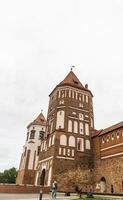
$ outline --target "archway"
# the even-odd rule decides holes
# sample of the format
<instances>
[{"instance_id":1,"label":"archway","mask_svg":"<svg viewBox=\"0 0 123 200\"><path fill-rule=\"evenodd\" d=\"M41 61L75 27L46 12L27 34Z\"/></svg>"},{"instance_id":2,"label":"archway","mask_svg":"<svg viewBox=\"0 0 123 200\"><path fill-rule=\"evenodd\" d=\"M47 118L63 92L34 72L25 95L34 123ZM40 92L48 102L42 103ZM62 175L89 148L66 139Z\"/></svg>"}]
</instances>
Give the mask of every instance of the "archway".
<instances>
[{"instance_id":1,"label":"archway","mask_svg":"<svg viewBox=\"0 0 123 200\"><path fill-rule=\"evenodd\" d=\"M105 191L106 193L106 181L105 177L102 177L100 180L100 192L104 193Z\"/></svg>"},{"instance_id":2,"label":"archway","mask_svg":"<svg viewBox=\"0 0 123 200\"><path fill-rule=\"evenodd\" d=\"M40 177L40 185L44 186L45 176L46 172L45 169L43 169Z\"/></svg>"}]
</instances>

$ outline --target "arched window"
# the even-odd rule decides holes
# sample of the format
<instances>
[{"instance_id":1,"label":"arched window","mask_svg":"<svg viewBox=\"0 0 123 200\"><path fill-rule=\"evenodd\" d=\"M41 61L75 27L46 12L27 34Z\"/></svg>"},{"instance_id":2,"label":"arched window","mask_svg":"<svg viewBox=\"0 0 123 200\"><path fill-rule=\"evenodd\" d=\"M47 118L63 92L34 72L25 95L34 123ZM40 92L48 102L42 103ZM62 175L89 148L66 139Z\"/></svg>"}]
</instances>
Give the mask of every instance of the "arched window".
<instances>
[{"instance_id":1,"label":"arched window","mask_svg":"<svg viewBox=\"0 0 123 200\"><path fill-rule=\"evenodd\" d=\"M66 147L67 143L67 137L65 135L61 135L60 138L60 145L65 145Z\"/></svg>"},{"instance_id":2,"label":"arched window","mask_svg":"<svg viewBox=\"0 0 123 200\"><path fill-rule=\"evenodd\" d=\"M77 138L77 150L80 151L84 151L84 139L82 138Z\"/></svg>"},{"instance_id":3,"label":"arched window","mask_svg":"<svg viewBox=\"0 0 123 200\"><path fill-rule=\"evenodd\" d=\"M78 122L76 121L74 121L74 133L78 133Z\"/></svg>"},{"instance_id":4,"label":"arched window","mask_svg":"<svg viewBox=\"0 0 123 200\"><path fill-rule=\"evenodd\" d=\"M86 140L86 149L90 150L91 146L90 148L90 140Z\"/></svg>"},{"instance_id":5,"label":"arched window","mask_svg":"<svg viewBox=\"0 0 123 200\"><path fill-rule=\"evenodd\" d=\"M74 136L70 136L69 139L69 146L74 147L75 147L75 140Z\"/></svg>"},{"instance_id":6,"label":"arched window","mask_svg":"<svg viewBox=\"0 0 123 200\"><path fill-rule=\"evenodd\" d=\"M64 129L64 121L65 115L65 111L61 110L63 111L58 111L57 114L57 120L56 125L56 129Z\"/></svg>"},{"instance_id":7,"label":"arched window","mask_svg":"<svg viewBox=\"0 0 123 200\"><path fill-rule=\"evenodd\" d=\"M68 132L72 132L72 121L70 119L68 122Z\"/></svg>"},{"instance_id":8,"label":"arched window","mask_svg":"<svg viewBox=\"0 0 123 200\"><path fill-rule=\"evenodd\" d=\"M53 135L52 140L52 145L54 145L55 141L55 135Z\"/></svg>"}]
</instances>

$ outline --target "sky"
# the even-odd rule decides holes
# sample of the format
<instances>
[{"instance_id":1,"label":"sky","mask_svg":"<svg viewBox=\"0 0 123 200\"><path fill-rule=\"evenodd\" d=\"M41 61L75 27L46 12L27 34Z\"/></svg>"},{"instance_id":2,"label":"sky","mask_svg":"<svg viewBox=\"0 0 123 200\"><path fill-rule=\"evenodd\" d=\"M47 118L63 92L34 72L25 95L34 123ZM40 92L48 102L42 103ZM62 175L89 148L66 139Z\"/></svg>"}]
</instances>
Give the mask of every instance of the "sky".
<instances>
[{"instance_id":1,"label":"sky","mask_svg":"<svg viewBox=\"0 0 123 200\"><path fill-rule=\"evenodd\" d=\"M5 0L0 2L0 171L13 167L18 169L23 146L25 142L27 130L26 128L29 123L35 119L42 109L46 118L49 98L48 96L55 86L64 79L69 72L72 65L76 66L74 71L80 81L84 84L88 83L90 89L94 96L93 100L94 104L95 124L96 129L105 128L118 122L123 121L123 44L123 1L121 0L61 0Z\"/></svg>"}]
</instances>

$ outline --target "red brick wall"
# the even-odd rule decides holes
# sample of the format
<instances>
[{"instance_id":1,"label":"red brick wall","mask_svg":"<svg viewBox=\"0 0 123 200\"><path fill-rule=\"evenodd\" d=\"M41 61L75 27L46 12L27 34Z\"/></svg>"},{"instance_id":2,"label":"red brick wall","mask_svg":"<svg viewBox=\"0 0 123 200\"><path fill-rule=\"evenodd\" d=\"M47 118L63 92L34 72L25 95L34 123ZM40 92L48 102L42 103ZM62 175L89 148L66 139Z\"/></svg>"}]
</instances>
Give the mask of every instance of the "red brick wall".
<instances>
[{"instance_id":1,"label":"red brick wall","mask_svg":"<svg viewBox=\"0 0 123 200\"><path fill-rule=\"evenodd\" d=\"M41 188L40 186L22 185L14 185L0 184L0 193L39 193L39 192ZM45 193L49 193L50 189L49 187L44 187L46 188L42 188L44 194Z\"/></svg>"}]
</instances>

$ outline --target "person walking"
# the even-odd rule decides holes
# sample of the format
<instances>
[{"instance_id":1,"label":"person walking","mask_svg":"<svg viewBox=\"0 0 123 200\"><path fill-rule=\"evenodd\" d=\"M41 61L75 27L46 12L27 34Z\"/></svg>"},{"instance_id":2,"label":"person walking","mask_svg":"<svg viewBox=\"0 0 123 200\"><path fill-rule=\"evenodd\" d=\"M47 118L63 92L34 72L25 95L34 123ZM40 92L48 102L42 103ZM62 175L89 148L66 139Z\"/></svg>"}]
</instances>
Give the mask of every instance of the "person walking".
<instances>
[{"instance_id":1,"label":"person walking","mask_svg":"<svg viewBox=\"0 0 123 200\"><path fill-rule=\"evenodd\" d=\"M52 198L55 199L56 199L57 187L57 182L55 181L53 181L52 186Z\"/></svg>"},{"instance_id":2,"label":"person walking","mask_svg":"<svg viewBox=\"0 0 123 200\"><path fill-rule=\"evenodd\" d=\"M111 193L114 193L114 189L112 184L111 187Z\"/></svg>"}]
</instances>

